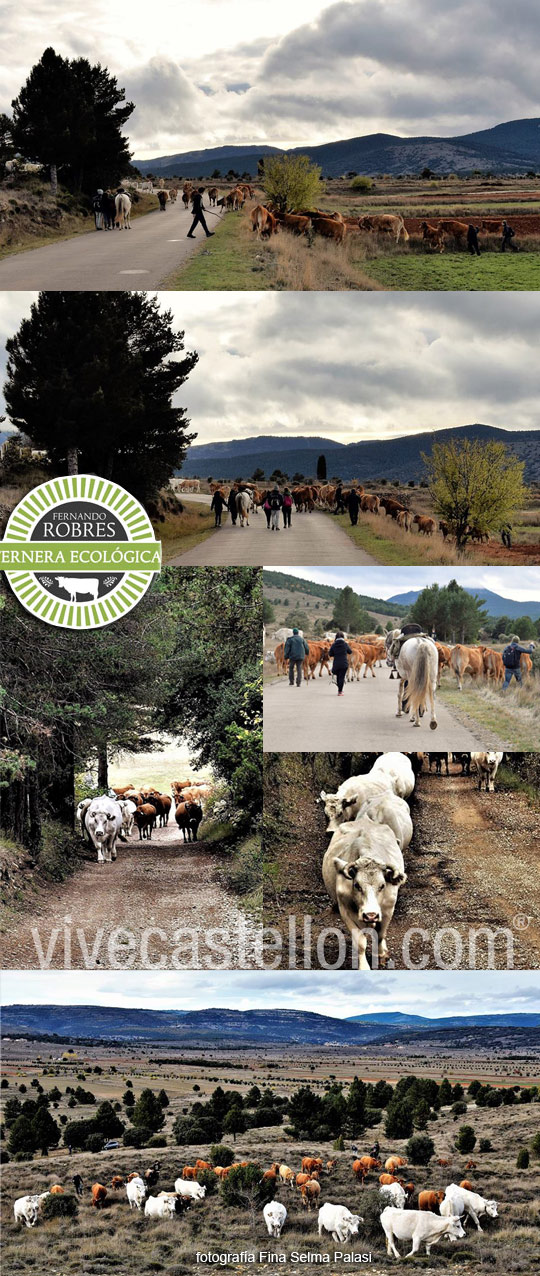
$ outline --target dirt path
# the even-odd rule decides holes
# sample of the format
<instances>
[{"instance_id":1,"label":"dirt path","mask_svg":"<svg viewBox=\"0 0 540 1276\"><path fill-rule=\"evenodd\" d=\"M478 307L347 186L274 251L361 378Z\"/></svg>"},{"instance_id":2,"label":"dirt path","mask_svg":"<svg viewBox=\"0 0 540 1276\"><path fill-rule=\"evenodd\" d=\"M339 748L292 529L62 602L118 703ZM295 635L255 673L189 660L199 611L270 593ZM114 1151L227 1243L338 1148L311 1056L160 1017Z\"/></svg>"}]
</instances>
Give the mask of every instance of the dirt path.
<instances>
[{"instance_id":1,"label":"dirt path","mask_svg":"<svg viewBox=\"0 0 540 1276\"><path fill-rule=\"evenodd\" d=\"M208 934L216 928L225 933L220 939L229 951L226 967L254 967L259 929L249 914L244 914L231 893L220 883L219 870L223 860L215 850L209 851L203 841L186 845L174 822L163 829L155 830L151 841L139 841L136 833L127 844L120 843L116 863L98 865L95 858L63 883L50 883L33 896L32 908L21 913L3 930L1 950L3 968L103 968L162 969L213 968L223 962L223 956L212 947L220 940ZM50 944L49 961L42 961L32 931L36 931L45 959ZM71 939L71 956L66 960L64 926ZM148 933L158 927L159 934Z\"/></svg>"},{"instance_id":2,"label":"dirt path","mask_svg":"<svg viewBox=\"0 0 540 1276\"><path fill-rule=\"evenodd\" d=\"M192 240L185 238L192 218L180 202L168 206L164 215L159 210L133 220L131 231L92 232L7 257L0 262L0 290L85 290L116 291L137 288L157 288L166 276L185 262L202 245L201 229L197 227L196 238ZM208 217L209 224L217 219Z\"/></svg>"},{"instance_id":3,"label":"dirt path","mask_svg":"<svg viewBox=\"0 0 540 1276\"><path fill-rule=\"evenodd\" d=\"M235 528L227 515L220 529L198 546L171 560L172 565L258 565L275 566L292 565L297 566L320 565L374 565L378 561L355 545L333 520L321 513L293 515L291 529L284 529L274 532L267 530L265 514L260 511L251 515L249 527L242 529L238 522ZM206 494L196 494L190 499L210 504L212 498ZM191 496L182 494L182 500L189 500Z\"/></svg>"},{"instance_id":4,"label":"dirt path","mask_svg":"<svg viewBox=\"0 0 540 1276\"><path fill-rule=\"evenodd\" d=\"M264 749L274 751L334 751L370 749L375 751L427 748L460 751L473 751L488 747L505 748L490 730L476 724L463 724L449 707L437 698L436 705L438 727L436 731L430 731L427 715L423 719L419 728L411 728L408 714L396 719L398 681L389 679L387 669L378 669L375 676L346 684L343 697L338 699L336 686L327 675L291 690L286 677L266 684L264 692Z\"/></svg>"},{"instance_id":5,"label":"dirt path","mask_svg":"<svg viewBox=\"0 0 540 1276\"><path fill-rule=\"evenodd\" d=\"M398 969L414 968L424 961L424 968L497 968L538 969L540 965L540 831L538 816L521 794L501 791L494 794L478 793L474 777L460 776L458 767L452 765L450 777L421 772L411 806L414 829L413 841L404 858L408 881L401 889L389 937L392 963ZM265 890L265 925L276 926L285 942L283 966L305 967L306 954L314 967L320 967L323 950L327 963L337 962L339 950L336 935L329 935L322 949L321 933L327 929L345 934L338 915L331 908L321 878L321 863L328 844L323 811L307 788L288 796L292 806L290 844L295 853L280 855L275 887L270 880ZM486 928L495 936L491 955L484 935L472 939L470 932ZM304 941L304 917L310 918L309 944ZM347 941L346 968L351 966L350 946ZM500 932L507 928L510 938Z\"/></svg>"}]
</instances>

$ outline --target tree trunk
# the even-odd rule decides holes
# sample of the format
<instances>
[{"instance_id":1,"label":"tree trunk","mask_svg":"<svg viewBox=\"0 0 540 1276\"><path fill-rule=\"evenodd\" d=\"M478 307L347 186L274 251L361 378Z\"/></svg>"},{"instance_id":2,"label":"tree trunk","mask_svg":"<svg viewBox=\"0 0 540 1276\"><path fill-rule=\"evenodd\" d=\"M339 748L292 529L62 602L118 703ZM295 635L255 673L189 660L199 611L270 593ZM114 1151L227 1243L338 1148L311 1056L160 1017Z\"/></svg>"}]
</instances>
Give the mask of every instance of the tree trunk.
<instances>
[{"instance_id":1,"label":"tree trunk","mask_svg":"<svg viewBox=\"0 0 540 1276\"><path fill-rule=\"evenodd\" d=\"M109 788L108 773L108 762L107 745L106 743L98 747L98 777L97 775L98 788Z\"/></svg>"},{"instance_id":2,"label":"tree trunk","mask_svg":"<svg viewBox=\"0 0 540 1276\"><path fill-rule=\"evenodd\" d=\"M78 468L78 450L74 447L68 447L66 456L67 464L67 471L68 475L77 475L79 471Z\"/></svg>"},{"instance_id":3,"label":"tree trunk","mask_svg":"<svg viewBox=\"0 0 540 1276\"><path fill-rule=\"evenodd\" d=\"M56 199L58 188L57 170L57 166L55 163L51 163L50 168L50 185L51 193Z\"/></svg>"}]
</instances>

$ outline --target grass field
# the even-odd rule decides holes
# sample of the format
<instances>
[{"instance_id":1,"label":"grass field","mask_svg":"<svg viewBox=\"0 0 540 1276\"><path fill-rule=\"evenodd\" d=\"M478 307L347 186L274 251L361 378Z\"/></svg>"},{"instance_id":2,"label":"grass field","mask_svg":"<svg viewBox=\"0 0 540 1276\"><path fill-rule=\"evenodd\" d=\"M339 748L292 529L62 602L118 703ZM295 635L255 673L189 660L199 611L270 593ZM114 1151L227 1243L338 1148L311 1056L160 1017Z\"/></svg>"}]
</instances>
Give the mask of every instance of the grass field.
<instances>
[{"instance_id":1,"label":"grass field","mask_svg":"<svg viewBox=\"0 0 540 1276\"><path fill-rule=\"evenodd\" d=\"M467 1052L464 1046L419 1057L355 1059L341 1050L235 1051L228 1065L209 1050L207 1068L197 1063L153 1065L149 1056L174 1054L166 1045L119 1049L78 1047L73 1064L54 1064L55 1076L43 1076L35 1054L58 1059L63 1047L10 1042L4 1068L11 1087L2 1096L18 1094L18 1085L36 1076L45 1087L83 1084L97 1099L121 1100L126 1079L132 1079L136 1098L144 1086L165 1087L170 1099L164 1128L167 1147L68 1155L64 1146L30 1162L10 1164L3 1169L2 1215L5 1270L27 1276L46 1269L58 1276L103 1276L112 1270L123 1276L164 1272L169 1276L190 1276L195 1267L195 1252L254 1251L255 1262L233 1261L227 1267L235 1276L248 1270L266 1271L282 1255L280 1270L315 1272L325 1254L371 1252L370 1271L386 1276L390 1269L385 1258L376 1175L371 1174L363 1189L350 1172L354 1154L348 1138L332 1172L321 1175L321 1200L339 1201L364 1218L356 1243L335 1246L330 1236L317 1237L317 1213L302 1209L297 1189L278 1185L274 1196L285 1204L288 1214L281 1241L268 1239L260 1205L229 1206L215 1193L170 1221L156 1221L129 1210L125 1189L111 1190L111 1175L142 1171L157 1157L161 1166L158 1190L171 1190L183 1166L209 1154L208 1144L175 1147L171 1128L175 1117L197 1098L206 1099L218 1084L244 1093L255 1081L287 1096L306 1081L319 1093L333 1075L349 1082L356 1071L366 1079L382 1076L393 1082L406 1073L464 1081L487 1074L492 1084L500 1078L526 1084L536 1080L534 1059L520 1066L503 1057ZM470 1107L460 1121L472 1123L477 1139L489 1137L493 1150L475 1156L478 1168L470 1172L475 1189L498 1202L499 1219L482 1219L482 1234L469 1223L466 1238L454 1245L441 1242L429 1258L419 1255L409 1263L419 1273L492 1271L495 1276L511 1273L531 1276L540 1258L540 1218L537 1190L538 1164L533 1158L528 1170L515 1169L517 1150L529 1146L537 1127L538 1106L530 1103L492 1109ZM303 1155L336 1156L330 1139L293 1141L282 1126L251 1129L236 1139L234 1159L255 1161L263 1170L275 1160L299 1171ZM455 1151L456 1122L449 1107L442 1108L429 1128L436 1154L427 1168L409 1164L406 1174L418 1190L443 1187L464 1177L466 1156ZM42 1191L57 1182L69 1191L74 1172L82 1175L85 1190L76 1219L42 1222L30 1231L13 1223L13 1200L26 1192ZM406 1140L388 1139L381 1124L357 1138L359 1153L366 1152L376 1136L381 1141L381 1158L404 1153ZM96 1107L68 1109L64 1093L53 1115L75 1119L92 1117ZM91 1207L90 1186L98 1181L109 1189L103 1211ZM289 1258L293 1251L309 1255L298 1265ZM437 1166L438 1157L451 1159L448 1169ZM104 1069L98 1076L91 1069L96 1065ZM342 1260L333 1267L329 1271L342 1270Z\"/></svg>"},{"instance_id":2,"label":"grass field","mask_svg":"<svg viewBox=\"0 0 540 1276\"><path fill-rule=\"evenodd\" d=\"M213 239L205 241L199 251L192 256L183 268L170 274L161 284L163 289L195 291L215 290L226 291L266 290L273 287L272 272L272 256L267 246L258 242L255 234L250 236L244 215L240 213L229 213L216 223L212 218Z\"/></svg>"},{"instance_id":3,"label":"grass field","mask_svg":"<svg viewBox=\"0 0 540 1276\"><path fill-rule=\"evenodd\" d=\"M172 561L176 556L185 552L207 539L214 529L214 516L207 504L190 501L185 507L182 514L168 514L164 522L153 523L156 536L162 543L162 556L163 566Z\"/></svg>"},{"instance_id":4,"label":"grass field","mask_svg":"<svg viewBox=\"0 0 540 1276\"><path fill-rule=\"evenodd\" d=\"M405 252L400 254L380 256L369 261L369 271L386 289L412 291L436 290L501 291L531 291L540 289L540 252L514 253L483 253L480 258L461 252L438 254Z\"/></svg>"},{"instance_id":5,"label":"grass field","mask_svg":"<svg viewBox=\"0 0 540 1276\"><path fill-rule=\"evenodd\" d=\"M481 684L477 687L469 684L468 678L460 692L456 685L450 682L448 671L444 672L438 695L453 709L468 716L473 722L492 729L503 741L506 749L517 751L540 750L540 679L538 674L526 680L521 688L517 688L514 681L504 693Z\"/></svg>"}]
</instances>

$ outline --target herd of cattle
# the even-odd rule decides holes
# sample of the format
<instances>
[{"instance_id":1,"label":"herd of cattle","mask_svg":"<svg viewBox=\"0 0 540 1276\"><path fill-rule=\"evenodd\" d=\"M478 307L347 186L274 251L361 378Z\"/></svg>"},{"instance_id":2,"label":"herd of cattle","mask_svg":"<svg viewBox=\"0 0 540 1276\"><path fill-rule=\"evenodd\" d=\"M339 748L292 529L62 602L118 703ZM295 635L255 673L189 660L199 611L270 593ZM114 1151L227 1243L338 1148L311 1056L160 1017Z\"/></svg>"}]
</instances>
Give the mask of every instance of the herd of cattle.
<instances>
[{"instance_id":1,"label":"herd of cattle","mask_svg":"<svg viewBox=\"0 0 540 1276\"><path fill-rule=\"evenodd\" d=\"M203 818L202 799L209 795L210 789L207 782L187 781L171 781L171 795L161 792L151 785L144 785L137 788L132 784L111 788L108 795L103 794L93 798L85 798L77 805L76 818L82 835L96 850L98 863L111 862L117 858L117 845L119 841L127 842L136 826L139 833L139 841L150 839L157 824L160 828L167 826L173 804L176 822L185 842L196 841L200 824Z\"/></svg>"},{"instance_id":2,"label":"herd of cattle","mask_svg":"<svg viewBox=\"0 0 540 1276\"><path fill-rule=\"evenodd\" d=\"M326 889L352 939L353 946L358 955L358 969L370 969L365 953L370 932L379 965L386 965L389 956L387 937L395 909L400 887L407 881L404 857L413 836L413 825L408 801L414 790L417 776L423 765L424 755L387 752L377 758L369 773L348 777L332 795L321 790L319 801L323 804L331 839L322 862L322 875ZM504 754L488 752L463 755L468 761L476 769L481 787L494 792L495 775ZM430 769L434 762L439 773L445 760L448 774L448 754L429 754Z\"/></svg>"},{"instance_id":3,"label":"herd of cattle","mask_svg":"<svg viewBox=\"0 0 540 1276\"><path fill-rule=\"evenodd\" d=\"M468 1217L482 1233L480 1217L498 1218L497 1203L475 1191L469 1179L449 1184L445 1190L422 1190L418 1192L417 1207L412 1206L416 1187L401 1176L407 1166L406 1157L394 1155L386 1159L383 1172L379 1176L380 1222L385 1235L387 1253L400 1259L395 1240L407 1240L413 1245L407 1256L417 1253L423 1244L428 1255L432 1246L443 1239L454 1241L464 1237ZM223 1181L235 1168L253 1165L260 1171L258 1163L245 1161L226 1167L214 1166L208 1161L198 1158L193 1166L185 1166L171 1190L162 1190L156 1195L150 1194L160 1180L160 1163L156 1162L143 1174L135 1170L126 1177L114 1174L109 1187L97 1182L90 1189L93 1208L104 1209L111 1188L115 1194L125 1189L129 1207L154 1219L170 1219L205 1199L207 1187L198 1181L200 1174L208 1173ZM331 1177L338 1163L336 1158L324 1161L322 1157L304 1156L298 1172L277 1161L261 1174L261 1183L269 1184L274 1192L298 1193L302 1205L309 1211L318 1208L318 1234L328 1233L337 1244L351 1243L365 1220L344 1204L327 1201L320 1205L321 1181ZM22 1196L13 1203L15 1222L30 1228L38 1224L42 1202L52 1195L64 1193L64 1188L58 1184L41 1193ZM277 1239L281 1237L288 1215L286 1204L275 1198L265 1204L262 1212L268 1235ZM370 1176L382 1169L377 1144L370 1155L359 1156L352 1163L352 1178L363 1187ZM84 1186L80 1174L71 1179L78 1197L84 1196ZM440 1158L438 1164L443 1167L451 1165L448 1159ZM475 1168L475 1162L467 1161L465 1172Z\"/></svg>"},{"instance_id":4,"label":"herd of cattle","mask_svg":"<svg viewBox=\"0 0 540 1276\"><path fill-rule=\"evenodd\" d=\"M404 531L413 532L416 528L419 534L432 537L438 530L442 535L444 540L452 539L450 526L446 520L436 520L431 517L415 513L395 497L366 492L362 484L353 480L350 489L333 484L305 484L292 489L293 499L297 513L312 512L315 508L326 510L336 508L348 509L351 493L356 493L360 512L390 518ZM487 532L479 527L472 526L467 529L466 535L471 541L481 543L490 539Z\"/></svg>"}]
</instances>

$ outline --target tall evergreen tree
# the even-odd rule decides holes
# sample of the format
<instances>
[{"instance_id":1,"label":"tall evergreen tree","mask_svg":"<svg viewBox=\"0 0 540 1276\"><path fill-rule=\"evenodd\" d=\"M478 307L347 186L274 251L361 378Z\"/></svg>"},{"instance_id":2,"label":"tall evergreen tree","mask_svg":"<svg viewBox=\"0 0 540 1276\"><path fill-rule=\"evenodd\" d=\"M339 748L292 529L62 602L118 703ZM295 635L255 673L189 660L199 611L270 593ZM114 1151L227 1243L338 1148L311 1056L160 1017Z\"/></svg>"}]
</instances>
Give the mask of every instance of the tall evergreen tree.
<instances>
[{"instance_id":1,"label":"tall evergreen tree","mask_svg":"<svg viewBox=\"0 0 540 1276\"><path fill-rule=\"evenodd\" d=\"M164 1123L164 1118L161 1105L157 1095L149 1088L144 1088L132 1111L132 1121L134 1126L143 1127L150 1129L154 1132L160 1130Z\"/></svg>"},{"instance_id":2,"label":"tall evergreen tree","mask_svg":"<svg viewBox=\"0 0 540 1276\"><path fill-rule=\"evenodd\" d=\"M318 457L317 466L317 479L320 481L326 481L327 475L327 471L326 458L324 454L322 454Z\"/></svg>"},{"instance_id":3,"label":"tall evergreen tree","mask_svg":"<svg viewBox=\"0 0 540 1276\"><path fill-rule=\"evenodd\" d=\"M356 633L371 629L372 621L369 615L364 609L356 593L350 586L346 586L341 591L335 602L332 617L332 625L349 633Z\"/></svg>"},{"instance_id":4,"label":"tall evergreen tree","mask_svg":"<svg viewBox=\"0 0 540 1276\"><path fill-rule=\"evenodd\" d=\"M17 98L13 102L13 138L15 145L27 159L39 161L50 169L51 189L56 193L58 168L62 170L62 180L73 189L90 191L97 184L104 186L118 183L129 167L130 153L121 130L134 109L133 103L124 103L124 90L118 87L116 79L98 64L93 66L85 57L70 61L61 57L49 46L31 71Z\"/></svg>"},{"instance_id":5,"label":"tall evergreen tree","mask_svg":"<svg viewBox=\"0 0 540 1276\"><path fill-rule=\"evenodd\" d=\"M186 434L188 422L184 408L173 406L172 399L198 361L197 353L186 353L179 360L170 357L184 351L184 332L174 332L171 312L162 312L156 300L141 293L42 292L14 336L7 341L8 363L5 398L13 423L31 438L34 446L45 449L57 472L91 472L117 481L144 502L153 496L180 464L194 435Z\"/></svg>"}]
</instances>

